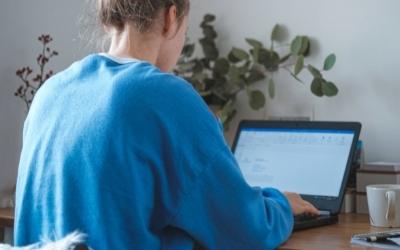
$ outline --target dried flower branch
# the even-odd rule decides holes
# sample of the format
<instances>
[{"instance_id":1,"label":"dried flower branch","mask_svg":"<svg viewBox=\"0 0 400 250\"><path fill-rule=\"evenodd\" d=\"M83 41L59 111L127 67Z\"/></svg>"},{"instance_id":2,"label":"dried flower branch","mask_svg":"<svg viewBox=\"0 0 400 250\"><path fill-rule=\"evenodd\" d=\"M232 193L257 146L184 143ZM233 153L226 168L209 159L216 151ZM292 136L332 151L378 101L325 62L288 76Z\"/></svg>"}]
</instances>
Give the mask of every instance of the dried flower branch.
<instances>
[{"instance_id":1,"label":"dried flower branch","mask_svg":"<svg viewBox=\"0 0 400 250\"><path fill-rule=\"evenodd\" d=\"M50 35L42 35L37 39L42 45L42 51L36 59L36 62L39 67L39 71L36 75L33 71L33 69L28 66L17 70L16 75L22 80L24 84L19 87L14 95L22 99L25 103L28 111L29 111L31 105L34 97L36 93L44 83L47 80L55 73L51 70L46 72L45 69L51 58L58 55L58 52L50 48L49 45L53 40Z\"/></svg>"}]
</instances>

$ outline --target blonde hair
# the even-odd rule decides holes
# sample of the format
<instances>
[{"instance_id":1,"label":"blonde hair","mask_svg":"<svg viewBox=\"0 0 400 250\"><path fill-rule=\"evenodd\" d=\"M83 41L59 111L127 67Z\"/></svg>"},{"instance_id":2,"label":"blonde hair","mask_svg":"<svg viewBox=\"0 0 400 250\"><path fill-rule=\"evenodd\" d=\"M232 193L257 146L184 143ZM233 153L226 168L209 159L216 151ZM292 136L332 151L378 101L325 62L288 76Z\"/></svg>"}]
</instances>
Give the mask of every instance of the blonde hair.
<instances>
[{"instance_id":1,"label":"blonde hair","mask_svg":"<svg viewBox=\"0 0 400 250\"><path fill-rule=\"evenodd\" d=\"M177 10L177 14L180 18L187 14L189 7L189 0L98 0L98 16L101 23L106 26L111 26L117 28L117 30L121 30L127 21L131 22L135 25L139 32L146 32L151 28L161 10L170 8L172 6L176 6Z\"/></svg>"}]
</instances>

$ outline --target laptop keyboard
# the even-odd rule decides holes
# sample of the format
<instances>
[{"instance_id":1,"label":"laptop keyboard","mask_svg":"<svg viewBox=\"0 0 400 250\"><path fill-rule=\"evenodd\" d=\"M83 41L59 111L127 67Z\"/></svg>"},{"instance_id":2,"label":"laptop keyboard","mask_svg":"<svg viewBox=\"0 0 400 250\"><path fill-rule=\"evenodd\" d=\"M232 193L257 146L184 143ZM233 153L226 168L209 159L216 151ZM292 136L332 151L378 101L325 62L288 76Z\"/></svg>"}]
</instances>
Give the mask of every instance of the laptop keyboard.
<instances>
[{"instance_id":1,"label":"laptop keyboard","mask_svg":"<svg viewBox=\"0 0 400 250\"><path fill-rule=\"evenodd\" d=\"M329 215L323 215L325 214L320 215L316 215L300 214L302 215L298 215L294 216L294 220L297 222L307 221L312 220L317 220L327 218L331 216Z\"/></svg>"},{"instance_id":2,"label":"laptop keyboard","mask_svg":"<svg viewBox=\"0 0 400 250\"><path fill-rule=\"evenodd\" d=\"M300 215L294 216L294 230L298 230L310 228L318 226L333 224L337 222L338 221L338 217L337 216L327 215L316 215L318 216L312 215L302 214Z\"/></svg>"}]
</instances>

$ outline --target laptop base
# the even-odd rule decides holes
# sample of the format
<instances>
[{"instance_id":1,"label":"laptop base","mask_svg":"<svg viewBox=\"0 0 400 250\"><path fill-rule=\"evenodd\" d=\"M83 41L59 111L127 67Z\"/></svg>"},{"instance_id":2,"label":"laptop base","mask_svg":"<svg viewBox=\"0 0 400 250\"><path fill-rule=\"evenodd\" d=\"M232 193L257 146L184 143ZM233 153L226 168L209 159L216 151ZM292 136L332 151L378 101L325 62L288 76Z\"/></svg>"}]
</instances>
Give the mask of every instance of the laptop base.
<instances>
[{"instance_id":1,"label":"laptop base","mask_svg":"<svg viewBox=\"0 0 400 250\"><path fill-rule=\"evenodd\" d=\"M297 220L295 219L294 227L293 231L297 231L311 228L318 227L326 225L330 225L338 223L338 215L323 215L325 216L321 216L313 218Z\"/></svg>"}]
</instances>

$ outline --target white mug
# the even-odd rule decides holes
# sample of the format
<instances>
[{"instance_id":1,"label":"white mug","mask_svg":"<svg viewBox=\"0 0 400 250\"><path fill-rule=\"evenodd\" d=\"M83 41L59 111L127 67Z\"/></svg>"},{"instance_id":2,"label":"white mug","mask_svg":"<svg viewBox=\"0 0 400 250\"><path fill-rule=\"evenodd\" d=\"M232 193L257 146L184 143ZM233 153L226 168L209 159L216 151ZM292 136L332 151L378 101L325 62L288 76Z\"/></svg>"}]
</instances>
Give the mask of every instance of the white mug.
<instances>
[{"instance_id":1,"label":"white mug","mask_svg":"<svg viewBox=\"0 0 400 250\"><path fill-rule=\"evenodd\" d=\"M370 219L371 225L377 227L400 227L400 185L368 185L367 188L367 196Z\"/></svg>"}]
</instances>

